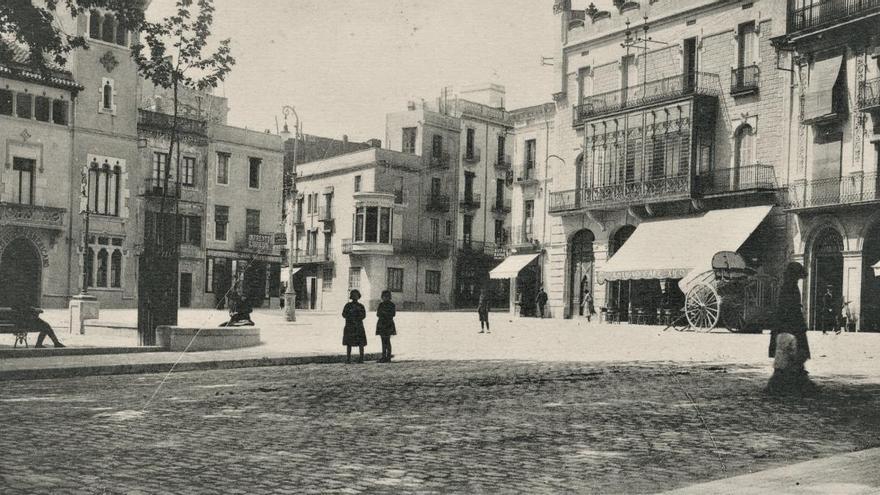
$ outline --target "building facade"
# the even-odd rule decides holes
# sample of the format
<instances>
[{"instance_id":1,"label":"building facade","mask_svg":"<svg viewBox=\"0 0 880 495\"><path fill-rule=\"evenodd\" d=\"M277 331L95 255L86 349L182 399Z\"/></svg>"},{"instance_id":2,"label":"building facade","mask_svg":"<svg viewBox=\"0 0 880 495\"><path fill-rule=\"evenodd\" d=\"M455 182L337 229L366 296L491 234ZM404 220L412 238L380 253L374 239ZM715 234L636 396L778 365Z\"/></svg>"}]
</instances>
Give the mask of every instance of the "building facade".
<instances>
[{"instance_id":1,"label":"building facade","mask_svg":"<svg viewBox=\"0 0 880 495\"><path fill-rule=\"evenodd\" d=\"M779 182L787 170L785 148L788 136L783 126L791 100L785 97L790 75L776 69L776 54L770 39L785 32L785 6L773 1L737 2L700 1L626 2L609 11L575 7L563 0L554 7L560 16L560 51L555 63L558 85L553 96L557 107L551 147L559 158L543 164L549 183L549 237L545 247L547 259L541 282L549 288L549 309L552 317L579 317L588 291L598 309L623 320L636 315L654 315L660 298L683 301L688 275L709 262L703 253L672 259L697 245L745 253L751 265L761 271L775 271L787 256L786 216L780 205ZM686 223L711 218L720 228L743 231L718 246L713 245L711 227L704 233L684 231ZM663 232L657 239L643 239L652 232ZM663 252L674 253L661 260L657 256Z\"/></svg>"},{"instance_id":2,"label":"building facade","mask_svg":"<svg viewBox=\"0 0 880 495\"><path fill-rule=\"evenodd\" d=\"M824 328L830 324L819 317L826 304L822 295L829 289L835 315L846 301L851 322L861 331L880 331L880 284L874 270L880 258L880 232L878 211L878 164L880 160L880 38L880 4L872 2L818 0L810 2L789 1L786 33L774 40L780 53L781 65L793 74L793 87L786 94L794 103L791 107L787 153L789 157L789 212L792 218L792 246L794 259L803 263L808 273L804 286L805 305L812 328Z\"/></svg>"},{"instance_id":3,"label":"building facade","mask_svg":"<svg viewBox=\"0 0 880 495\"><path fill-rule=\"evenodd\" d=\"M399 310L433 310L449 308L453 269L450 254L453 237L443 232L441 218L436 212L438 198L433 192L430 177L434 170L425 167L421 158L413 154L371 148L297 166L297 189L288 234L293 282L299 308L337 311L346 303L350 289L359 289L366 308L375 310L383 290L390 290Z\"/></svg>"}]
</instances>

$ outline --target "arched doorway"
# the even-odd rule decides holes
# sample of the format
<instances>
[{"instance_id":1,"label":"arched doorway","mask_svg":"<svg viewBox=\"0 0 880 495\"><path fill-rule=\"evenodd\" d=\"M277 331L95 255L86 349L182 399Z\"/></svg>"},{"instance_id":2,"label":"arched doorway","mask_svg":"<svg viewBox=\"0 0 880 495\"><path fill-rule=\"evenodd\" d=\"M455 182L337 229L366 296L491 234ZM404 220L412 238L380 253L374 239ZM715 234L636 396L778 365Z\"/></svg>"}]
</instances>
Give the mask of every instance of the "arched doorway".
<instances>
[{"instance_id":1,"label":"arched doorway","mask_svg":"<svg viewBox=\"0 0 880 495\"><path fill-rule=\"evenodd\" d=\"M582 303L586 290L593 292L594 259L593 244L595 237L593 233L586 228L575 233L572 237L569 248L570 256L570 276L569 280L570 294L570 306L572 315L583 315Z\"/></svg>"},{"instance_id":2,"label":"arched doorway","mask_svg":"<svg viewBox=\"0 0 880 495\"><path fill-rule=\"evenodd\" d=\"M0 306L9 307L21 305L35 307L41 306L41 277L42 265L39 253L31 241L21 238L10 241L0 256Z\"/></svg>"},{"instance_id":3,"label":"arched doorway","mask_svg":"<svg viewBox=\"0 0 880 495\"><path fill-rule=\"evenodd\" d=\"M831 306L840 309L843 277L843 240L838 231L832 228L827 228L818 235L813 243L810 279L811 283L810 292L810 328L819 328L821 321L819 317L823 304L823 295L828 288L832 291Z\"/></svg>"},{"instance_id":4,"label":"arched doorway","mask_svg":"<svg viewBox=\"0 0 880 495\"><path fill-rule=\"evenodd\" d=\"M876 332L880 331L880 293L880 277L876 277L872 266L880 261L880 224L875 224L868 232L864 240L862 252L862 266L863 273L861 289L860 314L859 322L860 331L867 331Z\"/></svg>"},{"instance_id":5,"label":"arched doorway","mask_svg":"<svg viewBox=\"0 0 880 495\"><path fill-rule=\"evenodd\" d=\"M744 167L748 166L752 163L752 159L754 147L753 130L749 124L743 124L737 130L735 134L734 168L732 172L732 184L729 184L733 191L739 189ZM746 180L750 179L746 176Z\"/></svg>"}]
</instances>

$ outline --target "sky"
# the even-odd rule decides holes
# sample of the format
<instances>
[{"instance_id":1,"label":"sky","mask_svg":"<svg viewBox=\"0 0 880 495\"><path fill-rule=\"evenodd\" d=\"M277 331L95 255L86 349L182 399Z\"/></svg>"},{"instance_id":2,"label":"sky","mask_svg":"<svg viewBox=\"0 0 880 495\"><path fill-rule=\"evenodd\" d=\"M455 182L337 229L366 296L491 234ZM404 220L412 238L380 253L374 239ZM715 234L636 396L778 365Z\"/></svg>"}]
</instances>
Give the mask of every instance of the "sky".
<instances>
[{"instance_id":1,"label":"sky","mask_svg":"<svg viewBox=\"0 0 880 495\"><path fill-rule=\"evenodd\" d=\"M338 138L347 133L351 140L384 139L385 114L406 109L406 101L437 98L442 87L492 82L506 86L506 107L514 108L552 101L553 67L541 65L541 56L554 58L559 35L559 17L553 14L552 0L215 0L214 40L230 38L237 63L216 94L229 98L229 124L258 130L275 129L276 117L280 123L282 105L295 106L305 133ZM167 16L175 0L153 0L147 17Z\"/></svg>"}]
</instances>

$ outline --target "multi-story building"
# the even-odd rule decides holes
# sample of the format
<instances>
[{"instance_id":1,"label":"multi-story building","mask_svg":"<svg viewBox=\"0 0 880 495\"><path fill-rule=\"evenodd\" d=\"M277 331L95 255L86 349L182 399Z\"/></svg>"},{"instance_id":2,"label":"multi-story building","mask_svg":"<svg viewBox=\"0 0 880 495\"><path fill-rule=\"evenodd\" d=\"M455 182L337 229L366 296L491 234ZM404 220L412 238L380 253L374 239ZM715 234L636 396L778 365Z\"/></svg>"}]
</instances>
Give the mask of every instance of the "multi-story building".
<instances>
[{"instance_id":1,"label":"multi-story building","mask_svg":"<svg viewBox=\"0 0 880 495\"><path fill-rule=\"evenodd\" d=\"M834 315L846 301L853 320L861 331L880 331L880 282L874 273L880 259L880 217L877 210L880 194L878 176L880 161L880 37L880 2L848 0L787 1L787 31L774 40L780 52L780 68L793 72L793 86L779 93L794 102L785 118L790 122L787 151L789 158L789 211L793 219L792 242L793 257L808 269L803 293L811 327L816 328L829 324L819 317L825 291L831 289Z\"/></svg>"},{"instance_id":2,"label":"multi-story building","mask_svg":"<svg viewBox=\"0 0 880 495\"><path fill-rule=\"evenodd\" d=\"M58 68L50 73L40 73L30 70L28 51L10 42L0 42L0 153L4 165L0 170L0 278L0 307L21 303L33 306L64 307L72 291L78 292L81 283L76 279L81 270L70 271L70 265L79 264L76 259L82 238L71 227L71 217L79 212L80 204L72 202L71 197L79 197L79 164L74 158L73 103L83 88L68 71Z\"/></svg>"},{"instance_id":3,"label":"multi-story building","mask_svg":"<svg viewBox=\"0 0 880 495\"><path fill-rule=\"evenodd\" d=\"M586 291L592 294L596 306L621 317L634 314L652 315L660 298L683 299L688 275L707 267L715 251L741 251L753 266L765 271L776 269L786 256L785 215L778 209L777 177L785 177L786 167L784 122L791 102L786 96L790 75L776 68L776 54L770 38L785 32L785 6L776 1L724 2L705 0L671 0L660 2L622 2L610 12L588 7L574 8L569 0L559 0L555 6L561 21L560 50L555 60L558 85L553 96L557 107L551 148L559 158L543 164L549 183L550 231L542 283L548 289L550 314L555 317L579 316Z\"/></svg>"},{"instance_id":4,"label":"multi-story building","mask_svg":"<svg viewBox=\"0 0 880 495\"><path fill-rule=\"evenodd\" d=\"M450 200L430 178L437 168L426 168L421 158L413 154L373 148L297 165L297 196L294 200L288 232L291 265L298 307L306 309L338 310L346 303L350 289L359 289L367 309L376 309L382 290L390 289L399 309L443 309L449 307L453 266L449 254L453 238L447 222Z\"/></svg>"},{"instance_id":5,"label":"multi-story building","mask_svg":"<svg viewBox=\"0 0 880 495\"><path fill-rule=\"evenodd\" d=\"M552 102L511 111L513 148L513 159L508 163L513 184L511 225L509 243L509 256L505 265L497 267L491 276L512 282L509 288L510 299L509 307L515 315L532 314L534 306L528 302L534 301L548 266L544 248L549 244L551 229L547 188L553 185L552 177L548 174L550 162L563 160L551 148L555 134L555 106ZM548 292L561 291L563 287L545 287Z\"/></svg>"},{"instance_id":6,"label":"multi-story building","mask_svg":"<svg viewBox=\"0 0 880 495\"><path fill-rule=\"evenodd\" d=\"M435 104L409 105L408 111L389 114L386 121L386 143L390 149L421 156L430 178L435 196L444 198L443 207L433 209L447 223L446 229L455 239L454 261L455 267L452 299L456 307L476 306L482 290L494 304L507 304L507 283L491 283L488 273L505 254L510 231L511 191L511 139L512 120L509 112L504 110L504 87L492 84L463 88L453 96L447 89Z\"/></svg>"},{"instance_id":7,"label":"multi-story building","mask_svg":"<svg viewBox=\"0 0 880 495\"><path fill-rule=\"evenodd\" d=\"M222 306L222 300L233 282L238 280L255 306L279 307L281 256L284 243L276 240L284 230L282 220L283 144L280 136L217 123L208 125L209 138L206 173L206 224L204 278L193 282L194 291L204 292L204 306Z\"/></svg>"}]
</instances>

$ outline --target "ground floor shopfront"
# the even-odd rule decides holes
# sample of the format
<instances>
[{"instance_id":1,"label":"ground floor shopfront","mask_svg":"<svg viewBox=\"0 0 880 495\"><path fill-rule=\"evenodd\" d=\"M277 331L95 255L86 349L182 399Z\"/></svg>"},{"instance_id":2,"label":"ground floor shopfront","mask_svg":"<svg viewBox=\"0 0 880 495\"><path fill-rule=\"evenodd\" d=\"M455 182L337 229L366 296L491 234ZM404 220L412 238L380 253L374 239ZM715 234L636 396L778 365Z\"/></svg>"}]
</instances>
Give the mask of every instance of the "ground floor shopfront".
<instances>
[{"instance_id":1,"label":"ground floor shopfront","mask_svg":"<svg viewBox=\"0 0 880 495\"><path fill-rule=\"evenodd\" d=\"M201 307L225 308L227 296L234 286L239 288L255 308L279 308L281 295L281 256L245 252L208 249L204 265L205 281L202 285L196 277L192 284L194 296L193 300L202 300ZM185 300L183 293L183 277L181 277L181 307Z\"/></svg>"},{"instance_id":2,"label":"ground floor shopfront","mask_svg":"<svg viewBox=\"0 0 880 495\"><path fill-rule=\"evenodd\" d=\"M588 300L592 299L596 317L609 320L667 324L681 313L686 293L696 284L697 274L712 273L711 259L719 251L739 252L755 273L776 278L785 264L787 247L785 213L766 205L689 212L655 217L636 217L631 210L605 211L601 217L595 214L577 213L557 217L551 244L546 250L546 272L543 278L549 298L548 303L552 317L578 318L590 315Z\"/></svg>"},{"instance_id":3,"label":"ground floor shopfront","mask_svg":"<svg viewBox=\"0 0 880 495\"><path fill-rule=\"evenodd\" d=\"M807 273L803 288L806 309L811 328L828 329L848 324L850 330L880 332L880 279L877 275L877 270L880 266L880 215L875 206L863 205L859 206L841 206L819 210L800 210L791 213L794 221L794 259L805 266Z\"/></svg>"}]
</instances>

